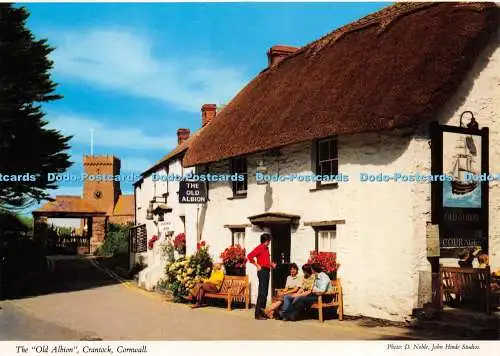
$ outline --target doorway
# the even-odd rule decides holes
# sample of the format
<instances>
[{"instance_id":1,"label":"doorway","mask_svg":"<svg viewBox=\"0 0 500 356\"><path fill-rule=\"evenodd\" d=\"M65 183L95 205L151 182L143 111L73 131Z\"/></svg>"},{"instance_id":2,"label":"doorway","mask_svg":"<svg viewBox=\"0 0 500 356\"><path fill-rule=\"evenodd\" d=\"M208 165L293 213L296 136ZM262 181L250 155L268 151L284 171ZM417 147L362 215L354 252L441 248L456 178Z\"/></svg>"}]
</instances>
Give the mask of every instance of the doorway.
<instances>
[{"instance_id":1,"label":"doorway","mask_svg":"<svg viewBox=\"0 0 500 356\"><path fill-rule=\"evenodd\" d=\"M271 231L272 238L271 245L271 259L277 264L276 268L272 270L271 277L271 284L272 290L285 287L287 276L289 275L289 271L291 250L291 229L289 224L274 224L269 226Z\"/></svg>"}]
</instances>

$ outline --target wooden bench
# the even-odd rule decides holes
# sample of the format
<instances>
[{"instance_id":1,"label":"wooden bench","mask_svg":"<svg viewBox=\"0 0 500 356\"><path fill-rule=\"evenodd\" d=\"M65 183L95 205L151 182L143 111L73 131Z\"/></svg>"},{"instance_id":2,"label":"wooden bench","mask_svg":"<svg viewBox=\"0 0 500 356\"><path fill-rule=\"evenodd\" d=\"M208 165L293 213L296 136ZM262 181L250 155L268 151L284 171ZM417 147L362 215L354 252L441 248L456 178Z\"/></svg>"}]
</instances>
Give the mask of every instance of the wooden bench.
<instances>
[{"instance_id":1,"label":"wooden bench","mask_svg":"<svg viewBox=\"0 0 500 356\"><path fill-rule=\"evenodd\" d=\"M491 291L490 285L491 279L490 268L472 268L448 267L440 266L441 303L445 302L452 306L460 306L467 305L468 302L475 306L484 307L486 314L491 314L492 305L497 304L499 294L498 291Z\"/></svg>"},{"instance_id":2,"label":"wooden bench","mask_svg":"<svg viewBox=\"0 0 500 356\"><path fill-rule=\"evenodd\" d=\"M318 301L311 306L312 309L317 309L319 316L319 320L322 324L323 320L323 309L328 308L336 307L339 321L343 321L343 305L342 288L340 279L330 281L333 288L331 292L325 293L315 293L318 297Z\"/></svg>"},{"instance_id":3,"label":"wooden bench","mask_svg":"<svg viewBox=\"0 0 500 356\"><path fill-rule=\"evenodd\" d=\"M245 308L249 310L250 304L250 289L249 280L248 276L225 276L220 291L217 293L207 293L203 296L206 298L223 299L227 300L227 310L230 311L232 310L232 301L245 303Z\"/></svg>"},{"instance_id":4,"label":"wooden bench","mask_svg":"<svg viewBox=\"0 0 500 356\"><path fill-rule=\"evenodd\" d=\"M318 301L311 306L311 309L318 309L319 319L321 323L324 321L323 314L323 309L336 307L339 321L343 321L343 307L342 288L340 278L335 280L331 280L332 287L332 291L327 293L315 293L318 297ZM284 289L275 289L275 297L272 299L277 301L278 297L277 296L280 291L284 291Z\"/></svg>"}]
</instances>

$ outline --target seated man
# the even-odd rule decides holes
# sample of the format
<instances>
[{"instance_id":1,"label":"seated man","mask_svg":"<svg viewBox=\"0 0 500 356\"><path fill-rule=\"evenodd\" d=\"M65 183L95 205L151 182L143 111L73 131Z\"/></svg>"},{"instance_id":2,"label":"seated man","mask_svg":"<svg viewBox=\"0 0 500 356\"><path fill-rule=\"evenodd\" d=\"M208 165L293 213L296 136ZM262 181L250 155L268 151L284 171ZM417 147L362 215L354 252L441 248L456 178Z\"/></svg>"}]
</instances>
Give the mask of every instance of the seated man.
<instances>
[{"instance_id":1,"label":"seated man","mask_svg":"<svg viewBox=\"0 0 500 356\"><path fill-rule=\"evenodd\" d=\"M274 318L275 311L279 309L279 308L283 303L285 295L286 296L299 291L300 287L302 283L302 279L298 275L298 268L297 264L293 263L290 266L290 274L287 278L286 283L284 290L279 291L277 296L277 300L269 307L264 311L265 317L272 319ZM310 276L310 272L308 275L304 271L304 275Z\"/></svg>"},{"instance_id":2,"label":"seated man","mask_svg":"<svg viewBox=\"0 0 500 356\"><path fill-rule=\"evenodd\" d=\"M312 290L302 293L298 296L294 298L292 304L289 306L284 307L282 319L286 321L296 321L301 312L305 310L305 308L312 306L317 301L318 297L315 293L321 293L330 292L333 288L329 276L323 272L321 266L316 263L311 266L313 274L315 278Z\"/></svg>"},{"instance_id":3,"label":"seated man","mask_svg":"<svg viewBox=\"0 0 500 356\"><path fill-rule=\"evenodd\" d=\"M220 289L222 285L224 278L224 272L222 268L221 264L217 263L213 265L210 277L202 282L197 283L190 293L190 299L196 303L190 307L197 308L202 305L203 298L206 292L211 293L217 293Z\"/></svg>"},{"instance_id":4,"label":"seated man","mask_svg":"<svg viewBox=\"0 0 500 356\"><path fill-rule=\"evenodd\" d=\"M461 254L460 253L458 264L461 268L473 268L473 262L474 258L476 258L477 254L481 251L481 247L476 247L476 249L474 250L466 251Z\"/></svg>"}]
</instances>

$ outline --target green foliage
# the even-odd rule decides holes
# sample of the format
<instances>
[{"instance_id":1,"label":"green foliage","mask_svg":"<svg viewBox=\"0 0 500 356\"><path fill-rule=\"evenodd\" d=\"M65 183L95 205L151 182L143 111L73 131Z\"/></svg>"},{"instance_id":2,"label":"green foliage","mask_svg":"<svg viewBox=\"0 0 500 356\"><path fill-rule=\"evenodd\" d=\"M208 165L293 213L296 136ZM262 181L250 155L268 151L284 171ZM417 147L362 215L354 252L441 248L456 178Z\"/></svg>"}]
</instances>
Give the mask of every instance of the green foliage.
<instances>
[{"instance_id":1,"label":"green foliage","mask_svg":"<svg viewBox=\"0 0 500 356\"><path fill-rule=\"evenodd\" d=\"M70 136L66 137L56 130L46 128L47 122L41 104L62 98L54 93L56 85L51 79L50 72L54 63L47 58L53 50L45 39L37 40L25 25L30 13L24 8L20 8L8 3L0 3L0 158L0 172L4 175L19 175L28 173L37 178L33 181L0 181L0 207L15 209L22 209L42 200L46 200L50 197L46 189L57 188L57 184L48 181L47 173L63 173L71 164L69 157L65 150L69 149Z\"/></svg>"},{"instance_id":2,"label":"green foliage","mask_svg":"<svg viewBox=\"0 0 500 356\"><path fill-rule=\"evenodd\" d=\"M189 290L193 288L196 283L201 281L205 278L209 277L212 264L212 260L208 252L208 247L202 247L195 254L186 257L182 256L172 263L167 264L166 269L166 279L160 283L169 290L170 290L175 298L179 299L183 296L188 295Z\"/></svg>"},{"instance_id":3,"label":"green foliage","mask_svg":"<svg viewBox=\"0 0 500 356\"><path fill-rule=\"evenodd\" d=\"M96 255L103 256L107 256L114 255L122 253L127 253L129 250L129 233L132 225L108 224L108 230L105 241L102 246L99 247L95 253Z\"/></svg>"},{"instance_id":4,"label":"green foliage","mask_svg":"<svg viewBox=\"0 0 500 356\"><path fill-rule=\"evenodd\" d=\"M33 217L28 215L17 215L18 219L30 230L34 229L33 228Z\"/></svg>"}]
</instances>

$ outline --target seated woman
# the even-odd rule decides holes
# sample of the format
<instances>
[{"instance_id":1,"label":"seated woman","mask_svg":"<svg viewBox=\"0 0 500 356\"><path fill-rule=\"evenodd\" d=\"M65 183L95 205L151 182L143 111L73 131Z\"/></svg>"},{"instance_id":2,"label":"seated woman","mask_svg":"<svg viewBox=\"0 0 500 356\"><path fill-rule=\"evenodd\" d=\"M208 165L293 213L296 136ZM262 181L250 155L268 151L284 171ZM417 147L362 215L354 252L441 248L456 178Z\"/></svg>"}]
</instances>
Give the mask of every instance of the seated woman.
<instances>
[{"instance_id":1,"label":"seated woman","mask_svg":"<svg viewBox=\"0 0 500 356\"><path fill-rule=\"evenodd\" d=\"M306 291L295 297L290 305L284 305L282 316L282 319L286 321L295 321L304 309L311 306L317 301L318 297L315 293L326 293L332 291L333 287L328 275L322 271L322 266L316 263L311 265L314 278L314 283L312 288L310 291Z\"/></svg>"},{"instance_id":2,"label":"seated woman","mask_svg":"<svg viewBox=\"0 0 500 356\"><path fill-rule=\"evenodd\" d=\"M298 268L297 264L293 263L290 266L290 274L287 278L285 288L278 292L277 299L271 306L264 310L265 316L273 320L275 312L283 303L284 297L293 293L297 292L300 288L302 284L302 279L298 275ZM304 270L304 276L306 273Z\"/></svg>"},{"instance_id":3,"label":"seated woman","mask_svg":"<svg viewBox=\"0 0 500 356\"><path fill-rule=\"evenodd\" d=\"M224 278L224 271L220 262L213 265L210 277L202 282L197 283L193 289L191 290L189 299L196 303L190 307L194 308L199 308L202 304L203 298L206 292L211 293L217 293L220 289L222 285Z\"/></svg>"}]
</instances>

